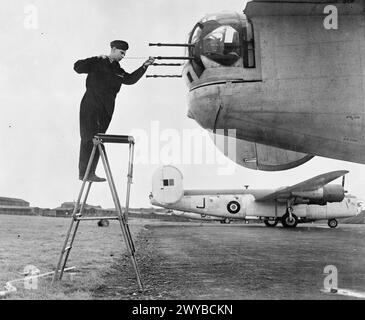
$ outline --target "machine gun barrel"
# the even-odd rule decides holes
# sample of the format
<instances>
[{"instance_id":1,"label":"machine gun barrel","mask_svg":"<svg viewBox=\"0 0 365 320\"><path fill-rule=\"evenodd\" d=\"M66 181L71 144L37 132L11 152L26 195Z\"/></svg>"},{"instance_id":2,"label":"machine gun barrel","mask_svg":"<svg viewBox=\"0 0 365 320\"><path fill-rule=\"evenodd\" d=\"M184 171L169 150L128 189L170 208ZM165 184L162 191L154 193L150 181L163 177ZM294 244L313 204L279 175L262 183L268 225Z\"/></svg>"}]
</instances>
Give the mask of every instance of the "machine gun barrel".
<instances>
[{"instance_id":1,"label":"machine gun barrel","mask_svg":"<svg viewBox=\"0 0 365 320\"><path fill-rule=\"evenodd\" d=\"M181 75L146 75L146 78L180 78L183 76Z\"/></svg>"},{"instance_id":2,"label":"machine gun barrel","mask_svg":"<svg viewBox=\"0 0 365 320\"><path fill-rule=\"evenodd\" d=\"M166 56L158 56L154 58L157 60L194 60L194 57L182 57Z\"/></svg>"},{"instance_id":3,"label":"machine gun barrel","mask_svg":"<svg viewBox=\"0 0 365 320\"><path fill-rule=\"evenodd\" d=\"M176 44L170 43L149 43L149 46L167 47L195 47L195 45L193 44L178 44L174 43Z\"/></svg>"},{"instance_id":4,"label":"machine gun barrel","mask_svg":"<svg viewBox=\"0 0 365 320\"><path fill-rule=\"evenodd\" d=\"M179 63L154 63L151 65L156 66L182 66L185 64Z\"/></svg>"}]
</instances>

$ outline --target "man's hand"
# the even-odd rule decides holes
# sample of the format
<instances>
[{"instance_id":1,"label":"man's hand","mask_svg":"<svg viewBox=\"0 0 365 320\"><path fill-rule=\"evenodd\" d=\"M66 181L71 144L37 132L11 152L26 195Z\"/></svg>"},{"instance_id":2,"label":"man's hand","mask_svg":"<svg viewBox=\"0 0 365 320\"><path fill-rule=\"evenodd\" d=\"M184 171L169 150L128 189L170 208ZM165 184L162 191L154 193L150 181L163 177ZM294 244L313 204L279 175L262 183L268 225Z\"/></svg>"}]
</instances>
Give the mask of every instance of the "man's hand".
<instances>
[{"instance_id":1,"label":"man's hand","mask_svg":"<svg viewBox=\"0 0 365 320\"><path fill-rule=\"evenodd\" d=\"M106 55L99 55L98 58L106 59L109 57Z\"/></svg>"},{"instance_id":2,"label":"man's hand","mask_svg":"<svg viewBox=\"0 0 365 320\"><path fill-rule=\"evenodd\" d=\"M146 69L151 65L154 63L155 59L155 58L150 56L149 59L144 62L143 65Z\"/></svg>"}]
</instances>

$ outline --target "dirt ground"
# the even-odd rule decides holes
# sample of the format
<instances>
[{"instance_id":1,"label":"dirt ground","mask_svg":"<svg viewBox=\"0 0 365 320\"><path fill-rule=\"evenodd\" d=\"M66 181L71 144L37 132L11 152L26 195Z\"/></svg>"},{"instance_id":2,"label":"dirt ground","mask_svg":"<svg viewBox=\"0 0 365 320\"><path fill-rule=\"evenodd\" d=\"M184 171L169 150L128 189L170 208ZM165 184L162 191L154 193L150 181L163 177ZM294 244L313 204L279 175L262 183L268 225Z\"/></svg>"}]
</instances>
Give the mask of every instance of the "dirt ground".
<instances>
[{"instance_id":1,"label":"dirt ground","mask_svg":"<svg viewBox=\"0 0 365 320\"><path fill-rule=\"evenodd\" d=\"M126 257L111 267L104 275L105 282L96 289L92 295L94 299L195 299L200 300L225 299L355 299L321 292L325 278L324 269L326 265L335 265L338 271L338 287L365 292L365 248L363 241L365 234L365 226L357 225L342 225L337 229L330 229L324 225L301 225L293 230L278 228L267 228L262 225L234 225L174 223L146 225L139 235L137 240L138 260L145 287L144 293L139 293L129 261Z\"/></svg>"}]
</instances>

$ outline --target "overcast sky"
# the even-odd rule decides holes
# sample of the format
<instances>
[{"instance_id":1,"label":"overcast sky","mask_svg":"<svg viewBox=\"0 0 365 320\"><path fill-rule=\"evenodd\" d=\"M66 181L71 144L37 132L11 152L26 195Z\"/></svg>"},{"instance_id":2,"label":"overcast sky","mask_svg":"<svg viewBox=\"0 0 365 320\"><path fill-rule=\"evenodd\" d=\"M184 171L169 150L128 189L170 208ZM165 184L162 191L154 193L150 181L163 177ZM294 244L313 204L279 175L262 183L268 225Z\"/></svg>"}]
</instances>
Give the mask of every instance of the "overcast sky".
<instances>
[{"instance_id":1,"label":"overcast sky","mask_svg":"<svg viewBox=\"0 0 365 320\"><path fill-rule=\"evenodd\" d=\"M78 178L79 132L78 116L80 102L85 90L85 76L74 73L73 65L76 60L108 53L110 40L124 39L131 45L126 58L121 64L124 69L131 72L143 63L144 59L131 59L159 55L183 55L182 49L160 48L149 48L148 42L184 42L195 23L206 14L225 10L241 12L245 5L245 1L239 0L214 1L210 0L143 0L80 0L76 1L66 0L13 1L3 0L0 15L1 48L0 71L0 104L2 110L0 120L0 196L21 198L30 202L34 206L55 208L65 201L76 200L81 183ZM167 129L182 130L200 128L195 122L187 117L187 89L182 79L149 79L143 78L135 86L123 86L117 98L115 112L108 133L115 134L129 134L135 130L142 130L150 136L151 128L157 124L161 133ZM328 171L345 169L350 170L347 180L347 189L362 198L365 188L365 171L362 165L317 158L300 167L282 172L259 172L236 166L233 175L217 175L219 164L177 165L184 175L186 188L241 188L246 184L254 188L270 188L293 184ZM151 178L158 165L154 163L135 164L131 201L132 207L149 206L148 194L151 190ZM106 146L124 205L126 174L127 154L125 145ZM89 200L90 204L113 207L107 184L94 185ZM151 68L147 73L180 73L181 69L155 70ZM35 9L38 16L36 29L29 19L29 12ZM105 176L100 165L97 172L101 176ZM167 143L160 140L160 149Z\"/></svg>"}]
</instances>

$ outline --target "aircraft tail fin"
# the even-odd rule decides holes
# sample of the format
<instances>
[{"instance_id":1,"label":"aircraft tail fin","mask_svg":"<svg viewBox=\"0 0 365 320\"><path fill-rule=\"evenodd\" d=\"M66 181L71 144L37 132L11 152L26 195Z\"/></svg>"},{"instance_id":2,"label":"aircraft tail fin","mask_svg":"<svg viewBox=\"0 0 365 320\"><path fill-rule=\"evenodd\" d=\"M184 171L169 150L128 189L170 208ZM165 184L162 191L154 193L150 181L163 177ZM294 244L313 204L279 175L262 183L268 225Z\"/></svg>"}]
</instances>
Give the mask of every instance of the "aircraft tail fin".
<instances>
[{"instance_id":1,"label":"aircraft tail fin","mask_svg":"<svg viewBox=\"0 0 365 320\"><path fill-rule=\"evenodd\" d=\"M157 169L153 176L152 181L152 198L151 200L152 204L157 203L164 205L171 205L176 203L181 200L184 194L183 183L183 176L181 172L176 168L172 166L168 165Z\"/></svg>"}]
</instances>

